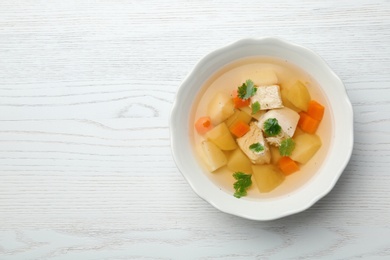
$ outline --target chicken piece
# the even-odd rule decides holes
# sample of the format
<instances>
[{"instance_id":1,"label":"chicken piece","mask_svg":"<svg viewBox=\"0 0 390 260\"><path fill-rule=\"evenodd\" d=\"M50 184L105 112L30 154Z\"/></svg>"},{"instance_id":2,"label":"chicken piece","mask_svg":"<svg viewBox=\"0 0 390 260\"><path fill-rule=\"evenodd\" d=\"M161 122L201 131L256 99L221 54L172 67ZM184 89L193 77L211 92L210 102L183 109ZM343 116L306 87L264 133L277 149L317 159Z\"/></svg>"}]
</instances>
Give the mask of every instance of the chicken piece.
<instances>
[{"instance_id":1,"label":"chicken piece","mask_svg":"<svg viewBox=\"0 0 390 260\"><path fill-rule=\"evenodd\" d=\"M264 122L268 119L272 118L276 118L282 130L280 134L276 136L270 137L266 137L267 142L273 145L279 146L282 140L293 136L294 134L300 117L298 113L291 109L286 107L283 108L271 110L264 114L262 118L258 122L258 127L264 131Z\"/></svg>"},{"instance_id":2,"label":"chicken piece","mask_svg":"<svg viewBox=\"0 0 390 260\"><path fill-rule=\"evenodd\" d=\"M288 138L288 137L283 130L282 130L280 134L276 136L270 137L266 137L266 141L271 145L278 147L280 146L282 141Z\"/></svg>"},{"instance_id":3,"label":"chicken piece","mask_svg":"<svg viewBox=\"0 0 390 260\"><path fill-rule=\"evenodd\" d=\"M269 86L260 86L258 87L255 95L251 97L251 104L254 104L255 102L259 102L261 110L265 110L284 107L283 106L280 90L280 87L277 85L273 85Z\"/></svg>"},{"instance_id":4,"label":"chicken piece","mask_svg":"<svg viewBox=\"0 0 390 260\"><path fill-rule=\"evenodd\" d=\"M243 136L239 138L237 138L237 142L242 151L245 153L252 163L257 164L266 164L270 163L271 157L270 151L268 145L265 141L263 134L261 130L256 124L257 123L252 122L250 125L250 130ZM251 149L250 148L251 145L255 144L258 143L264 148L262 151L256 152Z\"/></svg>"}]
</instances>

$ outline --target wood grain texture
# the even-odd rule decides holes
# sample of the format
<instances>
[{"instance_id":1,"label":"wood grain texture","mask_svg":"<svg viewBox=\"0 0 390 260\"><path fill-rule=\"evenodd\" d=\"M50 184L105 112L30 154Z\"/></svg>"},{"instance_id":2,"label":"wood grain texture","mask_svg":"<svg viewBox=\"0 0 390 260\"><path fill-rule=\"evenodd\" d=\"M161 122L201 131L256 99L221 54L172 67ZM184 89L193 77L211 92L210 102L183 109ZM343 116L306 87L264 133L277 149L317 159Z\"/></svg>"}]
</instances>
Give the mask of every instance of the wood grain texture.
<instances>
[{"instance_id":1,"label":"wood grain texture","mask_svg":"<svg viewBox=\"0 0 390 260\"><path fill-rule=\"evenodd\" d=\"M389 259L390 252L390 91L390 1L288 1L284 0L239 2L235 1L111 1L105 0L59 1L2 0L0 4L0 259ZM307 211L275 221L255 222L221 213L195 195L177 169L171 156L168 124L171 107L180 82L203 55L221 46L244 37L256 37L277 36L311 48L324 58L344 82L354 108L355 130L355 146L351 160L333 191Z\"/></svg>"}]
</instances>

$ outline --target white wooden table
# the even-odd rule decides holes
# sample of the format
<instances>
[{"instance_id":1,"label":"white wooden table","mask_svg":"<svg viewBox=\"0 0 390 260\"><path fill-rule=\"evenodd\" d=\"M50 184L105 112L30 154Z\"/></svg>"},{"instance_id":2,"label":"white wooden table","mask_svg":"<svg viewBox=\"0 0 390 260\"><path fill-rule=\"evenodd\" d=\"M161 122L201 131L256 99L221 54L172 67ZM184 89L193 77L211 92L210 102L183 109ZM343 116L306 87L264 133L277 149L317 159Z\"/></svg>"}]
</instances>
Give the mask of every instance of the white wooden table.
<instances>
[{"instance_id":1,"label":"white wooden table","mask_svg":"<svg viewBox=\"0 0 390 260\"><path fill-rule=\"evenodd\" d=\"M390 1L290 1L284 0L256 1L126 1L97 0L93 1L58 0L48 1L4 0L0 2L0 259L314 259L390 259ZM171 155L168 123L172 104L180 82L203 55L240 38L276 36L311 48L323 57L343 80L353 105L355 114L355 146L351 160L333 191L307 211L275 221L265 222L250 221L219 212L195 194L175 166Z\"/></svg>"}]
</instances>

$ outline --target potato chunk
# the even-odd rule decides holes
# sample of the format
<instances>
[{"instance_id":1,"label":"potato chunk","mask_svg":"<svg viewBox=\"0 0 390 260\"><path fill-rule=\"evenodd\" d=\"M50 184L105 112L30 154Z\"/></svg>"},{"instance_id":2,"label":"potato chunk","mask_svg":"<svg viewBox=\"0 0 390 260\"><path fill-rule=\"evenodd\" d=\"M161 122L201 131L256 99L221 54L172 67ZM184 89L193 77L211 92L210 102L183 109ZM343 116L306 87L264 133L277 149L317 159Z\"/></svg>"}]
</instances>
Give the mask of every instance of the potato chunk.
<instances>
[{"instance_id":1,"label":"potato chunk","mask_svg":"<svg viewBox=\"0 0 390 260\"><path fill-rule=\"evenodd\" d=\"M208 109L208 114L210 117L213 125L217 125L225 120L234 113L234 104L232 99L229 95L221 93L218 93L211 101L209 104Z\"/></svg>"},{"instance_id":2,"label":"potato chunk","mask_svg":"<svg viewBox=\"0 0 390 260\"><path fill-rule=\"evenodd\" d=\"M305 133L302 129L297 126L294 134L293 137L294 138L300 135Z\"/></svg>"},{"instance_id":3,"label":"potato chunk","mask_svg":"<svg viewBox=\"0 0 390 260\"><path fill-rule=\"evenodd\" d=\"M236 172L238 171L246 173L252 173L252 164L247 156L243 153L241 149L235 149L231 154L228 160L227 166L231 171Z\"/></svg>"},{"instance_id":4,"label":"potato chunk","mask_svg":"<svg viewBox=\"0 0 390 260\"><path fill-rule=\"evenodd\" d=\"M257 120L259 120L266 112L265 110L261 110L254 114L252 114L252 108L248 106L246 107L244 107L240 108L240 110L253 118Z\"/></svg>"},{"instance_id":5,"label":"potato chunk","mask_svg":"<svg viewBox=\"0 0 390 260\"><path fill-rule=\"evenodd\" d=\"M317 135L313 135L305 133L303 133L293 138L295 142L295 147L290 157L295 161L304 164L311 159L321 146L322 144L321 140Z\"/></svg>"},{"instance_id":6,"label":"potato chunk","mask_svg":"<svg viewBox=\"0 0 390 260\"><path fill-rule=\"evenodd\" d=\"M301 113L301 109L298 108L291 103L287 97L288 90L286 88L282 88L281 91L281 95L282 101L284 106L293 110L299 113L300 111Z\"/></svg>"},{"instance_id":7,"label":"potato chunk","mask_svg":"<svg viewBox=\"0 0 390 260\"><path fill-rule=\"evenodd\" d=\"M204 161L205 161L209 171L212 172L225 165L226 165L227 161L226 155L213 143L209 141L203 141L201 144L203 152L204 152Z\"/></svg>"},{"instance_id":8,"label":"potato chunk","mask_svg":"<svg viewBox=\"0 0 390 260\"><path fill-rule=\"evenodd\" d=\"M277 165L277 164L281 157L279 150L279 148L274 146L270 146L271 158L271 162L272 164Z\"/></svg>"},{"instance_id":9,"label":"potato chunk","mask_svg":"<svg viewBox=\"0 0 390 260\"><path fill-rule=\"evenodd\" d=\"M276 166L272 165L253 165L252 168L254 177L258 188L261 193L264 193L269 192L273 190L281 184L285 178L285 176Z\"/></svg>"},{"instance_id":10,"label":"potato chunk","mask_svg":"<svg viewBox=\"0 0 390 260\"><path fill-rule=\"evenodd\" d=\"M297 81L294 85L289 88L287 94L287 99L296 107L302 110L307 111L309 103L311 99L309 92L307 88L301 81Z\"/></svg>"},{"instance_id":11,"label":"potato chunk","mask_svg":"<svg viewBox=\"0 0 390 260\"><path fill-rule=\"evenodd\" d=\"M255 85L260 86L270 85L274 85L279 83L278 78L274 70L270 68L264 68L250 75L248 75L248 79L249 78L253 81Z\"/></svg>"},{"instance_id":12,"label":"potato chunk","mask_svg":"<svg viewBox=\"0 0 390 260\"><path fill-rule=\"evenodd\" d=\"M242 121L246 123L248 125L251 120L251 116L244 112L240 110L236 110L233 115L228 118L225 122L228 128L229 127L233 125L239 121Z\"/></svg>"},{"instance_id":13,"label":"potato chunk","mask_svg":"<svg viewBox=\"0 0 390 260\"><path fill-rule=\"evenodd\" d=\"M235 141L228 128L224 122L223 122L218 125L206 133L206 138L212 142L216 145L222 150L233 150L237 148L237 145Z\"/></svg>"}]
</instances>

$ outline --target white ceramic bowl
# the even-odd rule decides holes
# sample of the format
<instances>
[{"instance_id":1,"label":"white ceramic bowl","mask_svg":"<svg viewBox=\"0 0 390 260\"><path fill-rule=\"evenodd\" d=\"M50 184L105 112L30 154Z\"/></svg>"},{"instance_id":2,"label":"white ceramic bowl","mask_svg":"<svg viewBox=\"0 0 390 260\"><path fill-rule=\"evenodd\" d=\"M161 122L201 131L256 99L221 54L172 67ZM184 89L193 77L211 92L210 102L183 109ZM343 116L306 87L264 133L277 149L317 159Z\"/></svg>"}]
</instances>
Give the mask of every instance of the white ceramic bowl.
<instances>
[{"instance_id":1,"label":"white ceramic bowl","mask_svg":"<svg viewBox=\"0 0 390 260\"><path fill-rule=\"evenodd\" d=\"M353 148L353 111L344 86L341 80L328 66L322 58L309 49L274 38L262 38L260 39L243 39L212 52L199 61L180 86L173 107L170 123L171 145L174 159L179 169L194 191L202 198L221 211L249 219L260 220L270 220L300 212L308 208L328 193L333 188L349 161ZM261 199L252 199L245 197L238 199L220 188L208 178L195 156L190 133L194 123L189 118L194 105L194 100L204 83L215 73L224 66L240 59L254 56L269 56L284 59L299 67L312 76L320 85L329 102L330 107L329 111L337 111L337 113L331 112L331 121L333 125L333 135L326 159L321 167L307 183L290 194L273 198Z\"/></svg>"}]
</instances>

